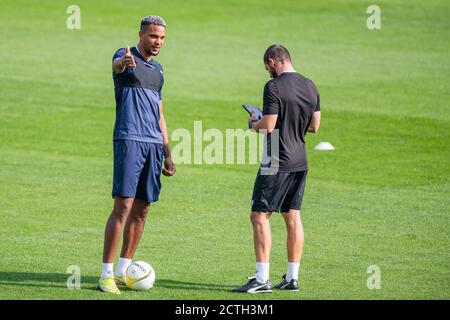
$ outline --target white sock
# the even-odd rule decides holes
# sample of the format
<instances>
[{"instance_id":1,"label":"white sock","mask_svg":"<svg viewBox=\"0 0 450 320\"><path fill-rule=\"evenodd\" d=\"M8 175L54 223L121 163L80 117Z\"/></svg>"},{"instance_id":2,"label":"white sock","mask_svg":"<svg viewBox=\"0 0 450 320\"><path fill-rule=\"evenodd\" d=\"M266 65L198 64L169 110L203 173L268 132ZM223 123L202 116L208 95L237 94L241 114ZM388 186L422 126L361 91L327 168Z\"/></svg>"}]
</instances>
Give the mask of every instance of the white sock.
<instances>
[{"instance_id":1,"label":"white sock","mask_svg":"<svg viewBox=\"0 0 450 320\"><path fill-rule=\"evenodd\" d=\"M126 271L126 270L131 263L132 261L132 259L130 259L119 257L116 269L116 275L120 275L121 276L125 275Z\"/></svg>"},{"instance_id":2,"label":"white sock","mask_svg":"<svg viewBox=\"0 0 450 320\"><path fill-rule=\"evenodd\" d=\"M264 283L268 281L269 277L269 263L261 262L256 262L256 272L255 276L258 281Z\"/></svg>"},{"instance_id":3,"label":"white sock","mask_svg":"<svg viewBox=\"0 0 450 320\"><path fill-rule=\"evenodd\" d=\"M112 275L113 273L113 263L102 263L102 270L100 278L103 279L107 277Z\"/></svg>"},{"instance_id":4,"label":"white sock","mask_svg":"<svg viewBox=\"0 0 450 320\"><path fill-rule=\"evenodd\" d=\"M288 269L286 275L286 281L289 282L293 279L299 280L298 279L298 275L300 264L301 263L296 263L288 262Z\"/></svg>"}]
</instances>

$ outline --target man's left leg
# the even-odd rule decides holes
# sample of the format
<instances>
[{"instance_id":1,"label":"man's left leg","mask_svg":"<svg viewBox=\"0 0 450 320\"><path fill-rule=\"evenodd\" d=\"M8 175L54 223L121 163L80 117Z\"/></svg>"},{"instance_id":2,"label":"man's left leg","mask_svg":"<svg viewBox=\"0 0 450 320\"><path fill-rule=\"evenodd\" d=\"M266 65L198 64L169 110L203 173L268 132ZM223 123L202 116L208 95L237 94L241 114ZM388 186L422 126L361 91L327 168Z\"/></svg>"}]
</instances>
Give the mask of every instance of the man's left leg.
<instances>
[{"instance_id":1,"label":"man's left leg","mask_svg":"<svg viewBox=\"0 0 450 320\"><path fill-rule=\"evenodd\" d=\"M244 285L233 290L233 292L260 293L258 292L272 292L272 287L269 278L269 268L270 254L272 242L270 224L269 220L273 211L275 211L271 208L277 208L282 192L277 191L283 190L282 177L278 173L274 174L268 174L260 169L257 174L253 190L252 199L252 211L250 217L253 229L253 233L254 249L256 261L256 274L248 279L249 281ZM276 192L272 192L274 189Z\"/></svg>"},{"instance_id":2,"label":"man's left leg","mask_svg":"<svg viewBox=\"0 0 450 320\"><path fill-rule=\"evenodd\" d=\"M146 219L149 211L150 203L136 198L134 202L124 228L122 250L119 258L115 275L116 279L123 284L125 280L126 269L130 265L141 238L144 228Z\"/></svg>"},{"instance_id":3,"label":"man's left leg","mask_svg":"<svg viewBox=\"0 0 450 320\"><path fill-rule=\"evenodd\" d=\"M269 222L272 212L252 212L250 218L252 223L253 229L253 234L254 246L256 262L256 272L255 276L257 280L264 283L269 280L269 272L270 254L272 242L270 222Z\"/></svg>"},{"instance_id":4,"label":"man's left leg","mask_svg":"<svg viewBox=\"0 0 450 320\"><path fill-rule=\"evenodd\" d=\"M253 228L253 235L256 264L256 274L252 277L250 277L248 283L232 291L237 292L254 293L267 292L272 292L271 284L269 278L269 270L270 254L272 241L270 225L269 219L270 219L272 212L261 212L253 211L250 216Z\"/></svg>"}]
</instances>

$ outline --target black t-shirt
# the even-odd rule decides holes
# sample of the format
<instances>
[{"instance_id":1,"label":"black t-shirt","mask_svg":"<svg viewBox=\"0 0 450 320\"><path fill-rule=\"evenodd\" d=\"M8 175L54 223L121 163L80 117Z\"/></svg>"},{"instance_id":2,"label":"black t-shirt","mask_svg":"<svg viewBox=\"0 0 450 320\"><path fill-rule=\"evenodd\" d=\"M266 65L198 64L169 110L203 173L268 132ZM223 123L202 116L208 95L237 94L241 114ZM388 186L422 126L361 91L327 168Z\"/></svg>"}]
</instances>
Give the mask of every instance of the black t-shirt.
<instances>
[{"instance_id":1,"label":"black t-shirt","mask_svg":"<svg viewBox=\"0 0 450 320\"><path fill-rule=\"evenodd\" d=\"M313 82L296 72L285 72L266 83L264 90L264 100L263 115L278 115L277 121L275 129L278 129L279 139L279 158L276 157L276 152L272 152L271 167L276 169L280 172L288 172L303 171L308 169L308 167L305 144L305 137L311 121L313 113L320 110L320 97L317 89ZM271 151L270 138L273 133L267 135L268 147Z\"/></svg>"}]
</instances>

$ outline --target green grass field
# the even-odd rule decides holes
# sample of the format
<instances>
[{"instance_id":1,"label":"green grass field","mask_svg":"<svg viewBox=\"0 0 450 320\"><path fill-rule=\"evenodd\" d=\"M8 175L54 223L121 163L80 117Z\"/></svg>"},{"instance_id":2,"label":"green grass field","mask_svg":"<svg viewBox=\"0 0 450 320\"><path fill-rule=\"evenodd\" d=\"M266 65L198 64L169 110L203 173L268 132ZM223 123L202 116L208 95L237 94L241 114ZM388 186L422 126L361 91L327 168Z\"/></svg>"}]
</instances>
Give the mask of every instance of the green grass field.
<instances>
[{"instance_id":1,"label":"green grass field","mask_svg":"<svg viewBox=\"0 0 450 320\"><path fill-rule=\"evenodd\" d=\"M382 29L369 31L366 26L368 1L238 1L135 1L2 1L0 35L0 217L0 299L450 299L450 90L450 3L446 1L375 1L381 8ZM112 133L115 111L110 59L117 48L137 43L139 19L148 14L162 15L168 23L166 43L157 60L165 67L164 106L170 133L177 128L193 129L193 121L202 120L204 128L246 128L246 118L240 103L262 104L262 89L268 78L261 59L265 49L272 43L281 43L290 49L296 69L315 81L321 94L322 122L320 133L308 136L310 170L302 212L306 240L300 274L301 292L260 295L240 295L229 292L255 270L249 211L251 192L258 165L179 165L175 178L164 178L161 200L153 205L136 259L149 261L158 273L155 288L146 292L126 291L118 298L95 290L101 264L104 225L112 207ZM284 221L276 215L272 218L273 248L271 259L271 280L277 282L286 269ZM81 7L81 30L66 29L67 7L73 3ZM68 265L80 266L82 290L67 290ZM373 264L381 268L381 290L367 289L367 268ZM337 150L322 153L313 149L319 141L329 141Z\"/></svg>"}]
</instances>

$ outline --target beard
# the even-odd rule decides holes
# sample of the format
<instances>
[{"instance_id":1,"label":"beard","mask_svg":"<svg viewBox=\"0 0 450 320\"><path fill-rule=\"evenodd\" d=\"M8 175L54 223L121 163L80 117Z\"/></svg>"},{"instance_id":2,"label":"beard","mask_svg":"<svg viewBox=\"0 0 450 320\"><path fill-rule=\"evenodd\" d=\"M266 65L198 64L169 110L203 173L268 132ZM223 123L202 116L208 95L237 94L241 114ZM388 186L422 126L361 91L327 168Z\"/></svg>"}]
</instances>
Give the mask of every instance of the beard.
<instances>
[{"instance_id":1,"label":"beard","mask_svg":"<svg viewBox=\"0 0 450 320\"><path fill-rule=\"evenodd\" d=\"M146 48L145 50L147 55L152 56L157 56L159 53L160 49L154 49L153 47L149 47L148 49Z\"/></svg>"},{"instance_id":2,"label":"beard","mask_svg":"<svg viewBox=\"0 0 450 320\"><path fill-rule=\"evenodd\" d=\"M277 74L275 70L270 70L269 72L271 77L274 78L278 77L277 76Z\"/></svg>"}]
</instances>

